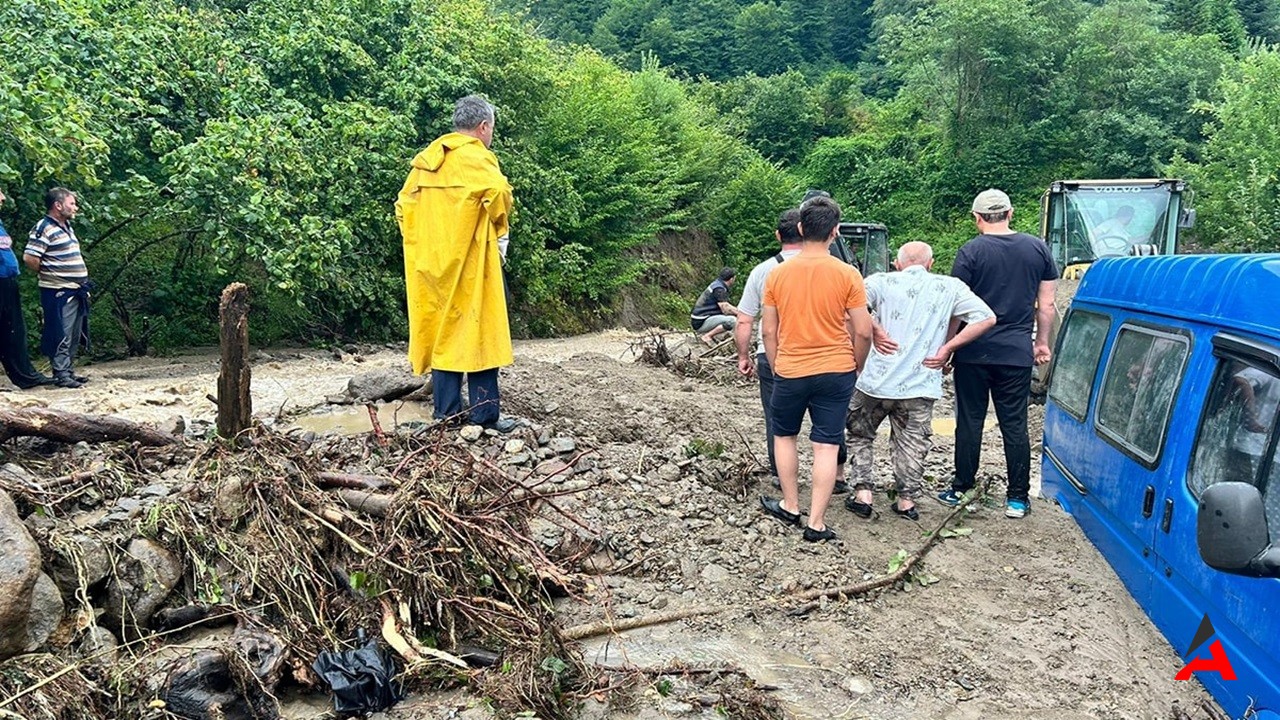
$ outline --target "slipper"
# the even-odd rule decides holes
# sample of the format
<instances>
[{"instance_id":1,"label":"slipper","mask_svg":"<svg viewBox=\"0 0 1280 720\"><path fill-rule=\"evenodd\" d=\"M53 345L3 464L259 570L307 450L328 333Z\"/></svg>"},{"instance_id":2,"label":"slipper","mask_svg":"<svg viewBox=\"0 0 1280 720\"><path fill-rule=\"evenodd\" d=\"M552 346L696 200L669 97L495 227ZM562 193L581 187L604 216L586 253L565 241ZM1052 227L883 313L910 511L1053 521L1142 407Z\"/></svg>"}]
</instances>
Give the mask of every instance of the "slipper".
<instances>
[{"instance_id":1,"label":"slipper","mask_svg":"<svg viewBox=\"0 0 1280 720\"><path fill-rule=\"evenodd\" d=\"M896 502L891 505L891 510L897 515L905 519L915 521L919 521L919 516L917 506L914 505L910 508L906 510L900 510Z\"/></svg>"},{"instance_id":2,"label":"slipper","mask_svg":"<svg viewBox=\"0 0 1280 720\"><path fill-rule=\"evenodd\" d=\"M760 500L762 508L767 513L787 524L799 527L801 520L801 514L788 511L782 507L780 500L761 496Z\"/></svg>"},{"instance_id":3,"label":"slipper","mask_svg":"<svg viewBox=\"0 0 1280 720\"><path fill-rule=\"evenodd\" d=\"M856 515L864 519L872 519L874 512L873 506L868 503L863 503L857 500L855 495L849 495L844 502L845 507Z\"/></svg>"},{"instance_id":4,"label":"slipper","mask_svg":"<svg viewBox=\"0 0 1280 720\"><path fill-rule=\"evenodd\" d=\"M837 539L837 535L829 528L825 528L821 530L816 530L810 527L806 527L803 534L803 539L808 542L822 542Z\"/></svg>"}]
</instances>

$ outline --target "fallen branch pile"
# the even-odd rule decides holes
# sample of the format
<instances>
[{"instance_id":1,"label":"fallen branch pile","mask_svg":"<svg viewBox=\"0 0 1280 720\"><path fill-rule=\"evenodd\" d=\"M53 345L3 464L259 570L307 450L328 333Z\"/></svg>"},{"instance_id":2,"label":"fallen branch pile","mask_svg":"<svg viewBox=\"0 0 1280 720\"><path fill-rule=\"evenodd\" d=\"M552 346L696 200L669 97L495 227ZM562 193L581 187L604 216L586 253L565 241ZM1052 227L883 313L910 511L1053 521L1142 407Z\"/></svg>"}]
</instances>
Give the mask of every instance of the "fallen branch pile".
<instances>
[{"instance_id":1,"label":"fallen branch pile","mask_svg":"<svg viewBox=\"0 0 1280 720\"><path fill-rule=\"evenodd\" d=\"M639 362L669 369L679 377L722 385L728 385L744 382L744 378L736 371L736 358L732 336L710 348L694 341L692 333L667 333L651 331L631 343L630 350ZM672 346L667 345L667 336L675 334L682 338Z\"/></svg>"}]
</instances>

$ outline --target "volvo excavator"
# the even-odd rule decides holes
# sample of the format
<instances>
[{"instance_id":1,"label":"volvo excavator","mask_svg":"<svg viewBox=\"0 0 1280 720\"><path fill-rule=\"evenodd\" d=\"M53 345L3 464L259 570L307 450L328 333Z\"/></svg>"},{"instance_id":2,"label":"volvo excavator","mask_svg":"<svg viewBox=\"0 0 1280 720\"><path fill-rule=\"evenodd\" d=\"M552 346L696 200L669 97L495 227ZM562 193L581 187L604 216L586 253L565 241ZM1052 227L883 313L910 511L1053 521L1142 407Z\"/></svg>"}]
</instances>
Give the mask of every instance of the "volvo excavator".
<instances>
[{"instance_id":1,"label":"volvo excavator","mask_svg":"<svg viewBox=\"0 0 1280 720\"><path fill-rule=\"evenodd\" d=\"M1116 179L1112 180L1065 180L1053 182L1041 197L1041 233L1060 272L1055 301L1056 309L1054 327L1050 329L1050 345L1054 344L1058 327L1063 319L1082 277L1092 262L1108 257L1177 254L1180 250L1180 231L1194 226L1195 210L1190 208L1191 192L1181 179ZM1033 397L1042 399L1048 382L1048 374L1038 369L1033 384Z\"/></svg>"}]
</instances>

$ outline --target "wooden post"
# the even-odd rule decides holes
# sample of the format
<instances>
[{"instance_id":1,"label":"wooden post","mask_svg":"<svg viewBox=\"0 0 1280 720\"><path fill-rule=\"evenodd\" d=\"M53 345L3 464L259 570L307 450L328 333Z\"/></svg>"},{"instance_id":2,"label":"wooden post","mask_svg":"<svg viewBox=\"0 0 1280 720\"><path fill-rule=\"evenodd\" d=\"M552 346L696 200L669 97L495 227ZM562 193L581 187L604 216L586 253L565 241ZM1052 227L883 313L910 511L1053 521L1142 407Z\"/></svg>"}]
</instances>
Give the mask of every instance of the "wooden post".
<instances>
[{"instance_id":1,"label":"wooden post","mask_svg":"<svg viewBox=\"0 0 1280 720\"><path fill-rule=\"evenodd\" d=\"M222 291L219 311L221 359L217 401L218 408L217 419L218 433L225 438L233 438L250 426L252 413L250 386L251 375L248 359L248 332L247 315L249 308L248 287L242 283L232 283Z\"/></svg>"}]
</instances>

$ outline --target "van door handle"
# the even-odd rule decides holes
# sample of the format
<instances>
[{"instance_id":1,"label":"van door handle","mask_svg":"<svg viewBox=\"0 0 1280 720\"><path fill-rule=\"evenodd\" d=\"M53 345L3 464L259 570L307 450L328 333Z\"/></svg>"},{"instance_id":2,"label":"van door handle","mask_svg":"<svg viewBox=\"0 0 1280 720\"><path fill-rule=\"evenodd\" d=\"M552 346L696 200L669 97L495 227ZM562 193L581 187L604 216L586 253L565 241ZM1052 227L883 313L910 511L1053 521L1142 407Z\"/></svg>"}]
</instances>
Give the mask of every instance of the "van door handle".
<instances>
[{"instance_id":1,"label":"van door handle","mask_svg":"<svg viewBox=\"0 0 1280 720\"><path fill-rule=\"evenodd\" d=\"M1170 532L1172 516L1174 507L1174 501L1171 499L1166 499L1161 524L1161 530L1166 534Z\"/></svg>"},{"instance_id":2,"label":"van door handle","mask_svg":"<svg viewBox=\"0 0 1280 720\"><path fill-rule=\"evenodd\" d=\"M1145 518L1151 518L1154 510L1155 498L1155 488L1149 484L1145 489L1142 507L1142 516Z\"/></svg>"}]
</instances>

